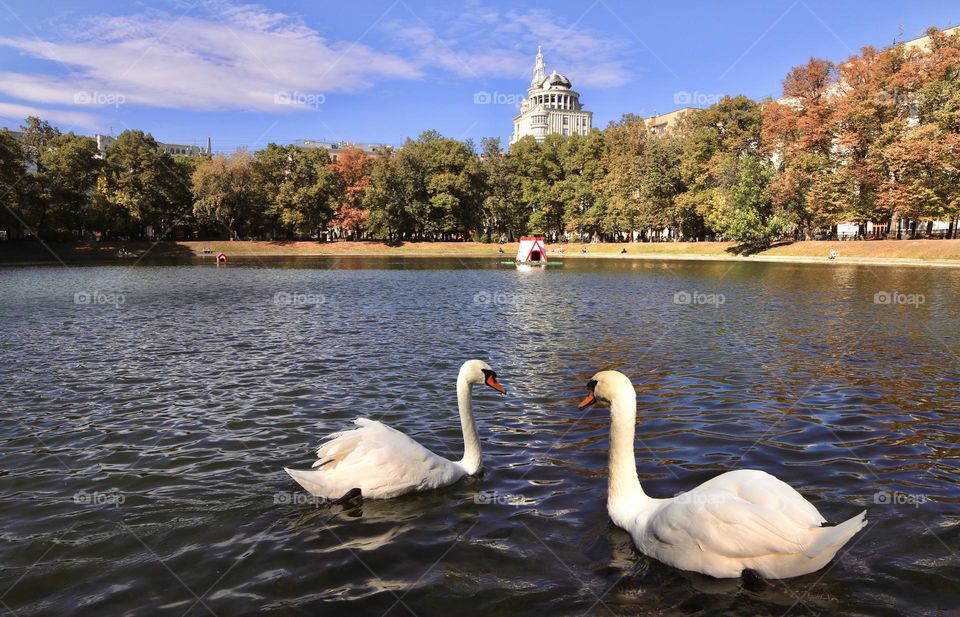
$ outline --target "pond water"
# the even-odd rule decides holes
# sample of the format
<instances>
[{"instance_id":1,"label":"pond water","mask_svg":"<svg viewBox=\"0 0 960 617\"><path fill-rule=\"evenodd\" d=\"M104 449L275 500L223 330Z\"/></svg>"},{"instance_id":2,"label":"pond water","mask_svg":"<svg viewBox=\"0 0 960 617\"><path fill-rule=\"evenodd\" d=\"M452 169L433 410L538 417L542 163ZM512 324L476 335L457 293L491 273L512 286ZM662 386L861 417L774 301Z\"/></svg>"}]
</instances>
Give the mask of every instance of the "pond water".
<instances>
[{"instance_id":1,"label":"pond water","mask_svg":"<svg viewBox=\"0 0 960 617\"><path fill-rule=\"evenodd\" d=\"M494 260L361 258L250 259L217 269L210 260L0 268L2 337L0 607L14 615L578 615L806 615L936 615L960 607L960 381L958 377L960 270L693 261L568 260L565 267L523 272ZM590 375L605 367L623 370L639 388L636 457L643 487L654 497L671 496L728 469L765 469L794 486L831 520L842 520L867 507L869 524L823 571L776 582L719 581L675 570L640 555L605 513L608 410L576 410ZM488 360L510 392L506 398L478 387L474 404L484 451L485 472L445 490L347 507L316 507L283 471L283 466L308 467L318 440L360 416L380 419L447 457L459 458L462 448L454 386L459 364L472 357Z\"/></svg>"}]
</instances>

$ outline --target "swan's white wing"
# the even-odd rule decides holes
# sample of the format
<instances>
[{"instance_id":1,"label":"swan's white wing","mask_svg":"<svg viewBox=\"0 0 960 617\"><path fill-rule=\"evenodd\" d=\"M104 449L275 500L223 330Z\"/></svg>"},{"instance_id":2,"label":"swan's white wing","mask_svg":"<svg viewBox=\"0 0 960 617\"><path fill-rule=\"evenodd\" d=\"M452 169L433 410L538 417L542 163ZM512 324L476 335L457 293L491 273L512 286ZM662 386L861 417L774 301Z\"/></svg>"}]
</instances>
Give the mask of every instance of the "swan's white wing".
<instances>
[{"instance_id":1,"label":"swan's white wing","mask_svg":"<svg viewBox=\"0 0 960 617\"><path fill-rule=\"evenodd\" d=\"M812 529L819 527L823 519L814 507L788 485L765 472L741 471L724 474L665 503L649 521L648 532L662 547L697 546L702 552L733 558L746 558L777 554L803 553L814 539Z\"/></svg>"},{"instance_id":2,"label":"swan's white wing","mask_svg":"<svg viewBox=\"0 0 960 617\"><path fill-rule=\"evenodd\" d=\"M413 491L435 488L452 483L463 475L463 470L454 463L435 454L404 434L377 421L360 418L354 421L358 428L333 434L317 450L318 458L311 471L290 474L313 494L329 498L339 497L353 488L360 488L364 497L385 498Z\"/></svg>"},{"instance_id":3,"label":"swan's white wing","mask_svg":"<svg viewBox=\"0 0 960 617\"><path fill-rule=\"evenodd\" d=\"M722 489L732 492L748 503L781 513L803 527L817 527L826 521L814 506L792 487L769 473L758 470L738 470L722 474L702 484L699 488Z\"/></svg>"}]
</instances>

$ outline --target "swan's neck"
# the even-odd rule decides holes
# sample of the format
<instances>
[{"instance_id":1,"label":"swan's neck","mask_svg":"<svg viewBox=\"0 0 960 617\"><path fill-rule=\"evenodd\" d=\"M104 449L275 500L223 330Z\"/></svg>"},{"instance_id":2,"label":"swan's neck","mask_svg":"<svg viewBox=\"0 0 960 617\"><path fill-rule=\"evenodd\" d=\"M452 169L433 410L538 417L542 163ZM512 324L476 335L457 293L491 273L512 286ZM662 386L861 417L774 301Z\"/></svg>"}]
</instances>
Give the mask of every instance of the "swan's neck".
<instances>
[{"instance_id":1,"label":"swan's neck","mask_svg":"<svg viewBox=\"0 0 960 617\"><path fill-rule=\"evenodd\" d=\"M652 500L645 494L638 479L634 451L634 440L636 417L636 396L631 386L629 393L625 391L611 400L611 423L609 448L608 510L615 522L622 525L624 519L636 515L639 511L651 505Z\"/></svg>"},{"instance_id":2,"label":"swan's neck","mask_svg":"<svg viewBox=\"0 0 960 617\"><path fill-rule=\"evenodd\" d=\"M480 441L477 432L472 410L472 386L465 378L459 377L457 384L457 395L459 411L464 441L464 455L460 463L468 475L472 475L478 472L482 466Z\"/></svg>"}]
</instances>

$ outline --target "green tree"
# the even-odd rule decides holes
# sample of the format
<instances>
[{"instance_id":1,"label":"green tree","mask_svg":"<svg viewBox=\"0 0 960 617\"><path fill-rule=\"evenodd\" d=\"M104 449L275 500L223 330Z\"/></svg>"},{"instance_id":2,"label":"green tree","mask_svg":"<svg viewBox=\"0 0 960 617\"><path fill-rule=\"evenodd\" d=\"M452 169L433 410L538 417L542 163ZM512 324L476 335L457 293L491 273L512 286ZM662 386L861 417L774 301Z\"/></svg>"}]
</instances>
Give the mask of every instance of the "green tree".
<instances>
[{"instance_id":1,"label":"green tree","mask_svg":"<svg viewBox=\"0 0 960 617\"><path fill-rule=\"evenodd\" d=\"M255 152L252 169L253 181L257 193L252 198L256 203L265 228L269 230L269 235L274 238L291 233L292 229L283 222L282 209L279 202L280 189L291 170L295 154L298 149L294 146L282 146L271 142L263 149Z\"/></svg>"},{"instance_id":2,"label":"green tree","mask_svg":"<svg viewBox=\"0 0 960 617\"><path fill-rule=\"evenodd\" d=\"M26 173L26 163L23 150L19 141L8 130L0 130L0 227L8 232L11 237L14 229L22 228L18 220L23 189L22 183Z\"/></svg>"},{"instance_id":3,"label":"green tree","mask_svg":"<svg viewBox=\"0 0 960 617\"><path fill-rule=\"evenodd\" d=\"M412 228L411 205L414 198L414 182L408 166L403 164L399 154L387 153L374 160L371 171L370 182L364 193L363 204L368 213L368 229L376 238L392 243L399 242Z\"/></svg>"},{"instance_id":4,"label":"green tree","mask_svg":"<svg viewBox=\"0 0 960 617\"><path fill-rule=\"evenodd\" d=\"M20 217L29 230L41 237L45 234L51 218L51 187L41 156L52 148L54 140L60 135L60 131L44 120L31 116L26 119L25 124L20 127L22 148L28 174L22 181Z\"/></svg>"},{"instance_id":5,"label":"green tree","mask_svg":"<svg viewBox=\"0 0 960 617\"><path fill-rule=\"evenodd\" d=\"M505 235L511 242L523 234L528 216L519 206L519 187L515 177L510 170L507 155L502 149L499 138L484 138L481 143L481 164L486 190L483 203L482 217L488 240L492 239L490 234Z\"/></svg>"},{"instance_id":6,"label":"green tree","mask_svg":"<svg viewBox=\"0 0 960 617\"><path fill-rule=\"evenodd\" d=\"M82 233L89 223L92 198L102 166L98 153L96 141L90 137L78 136L71 132L54 137L40 154L39 160L47 190L47 199L51 209L51 224L61 229L74 229L78 237L82 237Z\"/></svg>"},{"instance_id":7,"label":"green tree","mask_svg":"<svg viewBox=\"0 0 960 617\"><path fill-rule=\"evenodd\" d=\"M796 221L791 214L781 209L774 209L767 190L772 173L770 168L754 156L742 156L736 163L736 179L729 191L729 209L720 229L724 236L742 243L754 245L767 243L772 239L791 230Z\"/></svg>"},{"instance_id":8,"label":"green tree","mask_svg":"<svg viewBox=\"0 0 960 617\"><path fill-rule=\"evenodd\" d=\"M282 221L298 232L306 234L316 233L318 241L324 239L324 232L335 213L338 205L343 199L344 193L343 180L333 167L327 150L323 148L310 149L293 151L290 168L279 188L277 199Z\"/></svg>"},{"instance_id":9,"label":"green tree","mask_svg":"<svg viewBox=\"0 0 960 617\"><path fill-rule=\"evenodd\" d=\"M687 114L683 119L677 138L679 178L673 184L678 190L675 205L676 211L674 219L685 235L697 237L713 233L721 233L729 223L731 204L730 192L738 181L740 159L748 157L755 159L759 157L762 120L760 105L744 96L726 97L707 109Z\"/></svg>"},{"instance_id":10,"label":"green tree","mask_svg":"<svg viewBox=\"0 0 960 617\"><path fill-rule=\"evenodd\" d=\"M244 149L238 149L228 157L220 154L200 163L193 172L192 177L193 213L200 224L213 224L226 230L231 240L239 238L238 229L245 229L249 232L258 217L256 209L257 202L254 188L253 157Z\"/></svg>"},{"instance_id":11,"label":"green tree","mask_svg":"<svg viewBox=\"0 0 960 617\"><path fill-rule=\"evenodd\" d=\"M603 162L606 150L604 135L599 131L593 131L585 136L575 134L564 139L560 144L559 155L562 171L562 178L555 186L555 196L563 207L563 220L557 223L567 232L575 232L584 227L589 228L591 222L598 212L603 209L603 195L598 189L598 183L603 179L605 172Z\"/></svg>"},{"instance_id":12,"label":"green tree","mask_svg":"<svg viewBox=\"0 0 960 617\"><path fill-rule=\"evenodd\" d=\"M151 135L138 130L129 130L122 132L106 152L105 181L98 184L98 189L109 204L116 206L126 215L126 231L138 236L154 236L163 237L172 230L174 226L190 221L191 201L184 196L189 195L189 186L178 171L175 161L161 149Z\"/></svg>"}]
</instances>

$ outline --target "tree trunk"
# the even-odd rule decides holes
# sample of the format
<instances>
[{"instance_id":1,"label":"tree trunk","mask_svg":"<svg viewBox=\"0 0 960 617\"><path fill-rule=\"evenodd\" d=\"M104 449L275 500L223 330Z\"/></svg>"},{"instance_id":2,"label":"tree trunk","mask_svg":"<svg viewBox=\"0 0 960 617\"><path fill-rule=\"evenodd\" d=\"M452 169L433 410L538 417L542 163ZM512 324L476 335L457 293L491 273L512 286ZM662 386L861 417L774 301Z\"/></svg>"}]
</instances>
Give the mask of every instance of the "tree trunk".
<instances>
[{"instance_id":1,"label":"tree trunk","mask_svg":"<svg viewBox=\"0 0 960 617\"><path fill-rule=\"evenodd\" d=\"M887 239L898 239L898 230L897 230L899 223L899 214L895 209L891 214L890 222L888 231L887 235Z\"/></svg>"}]
</instances>

